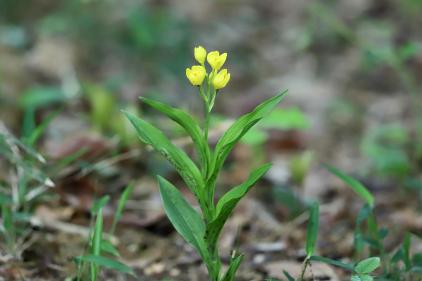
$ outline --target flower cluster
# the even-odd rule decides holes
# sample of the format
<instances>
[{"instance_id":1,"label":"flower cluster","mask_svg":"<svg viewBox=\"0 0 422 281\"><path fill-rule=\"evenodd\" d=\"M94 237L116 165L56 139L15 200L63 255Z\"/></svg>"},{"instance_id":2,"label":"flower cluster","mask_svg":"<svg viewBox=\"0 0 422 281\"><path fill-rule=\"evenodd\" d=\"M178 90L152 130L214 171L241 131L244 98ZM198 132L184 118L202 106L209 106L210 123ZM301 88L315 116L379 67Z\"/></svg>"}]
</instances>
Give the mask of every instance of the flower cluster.
<instances>
[{"instance_id":1,"label":"flower cluster","mask_svg":"<svg viewBox=\"0 0 422 281\"><path fill-rule=\"evenodd\" d=\"M207 92L209 92L212 85L214 92L221 89L226 86L230 79L230 73L225 69L220 70L224 64L227 57L227 53L222 53L221 55L219 51L214 51L207 53L206 48L199 46L194 48L194 54L195 60L201 65L195 65L190 68L186 68L186 75L188 79L192 85L202 87L203 83L206 82ZM206 60L212 69L208 75L205 65Z\"/></svg>"}]
</instances>

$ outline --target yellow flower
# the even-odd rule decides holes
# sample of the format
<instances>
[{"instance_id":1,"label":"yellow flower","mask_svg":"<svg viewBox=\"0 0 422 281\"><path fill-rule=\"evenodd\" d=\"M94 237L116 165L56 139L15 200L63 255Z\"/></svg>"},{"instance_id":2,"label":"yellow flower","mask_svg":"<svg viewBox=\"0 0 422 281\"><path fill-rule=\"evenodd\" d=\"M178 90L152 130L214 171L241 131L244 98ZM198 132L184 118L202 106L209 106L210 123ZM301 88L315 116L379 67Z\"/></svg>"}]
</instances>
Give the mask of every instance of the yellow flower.
<instances>
[{"instance_id":1,"label":"yellow flower","mask_svg":"<svg viewBox=\"0 0 422 281\"><path fill-rule=\"evenodd\" d=\"M194 48L194 56L197 61L202 65L204 64L206 57L207 53L205 48L201 46L198 46Z\"/></svg>"},{"instance_id":2,"label":"yellow flower","mask_svg":"<svg viewBox=\"0 0 422 281\"><path fill-rule=\"evenodd\" d=\"M218 70L222 67L225 62L227 57L227 53L220 54L218 51L213 51L207 54L207 60L210 65L214 70Z\"/></svg>"},{"instance_id":3,"label":"yellow flower","mask_svg":"<svg viewBox=\"0 0 422 281\"><path fill-rule=\"evenodd\" d=\"M212 81L213 85L216 90L223 88L226 86L230 79L230 73L228 73L227 69L223 69L214 76Z\"/></svg>"},{"instance_id":4,"label":"yellow flower","mask_svg":"<svg viewBox=\"0 0 422 281\"><path fill-rule=\"evenodd\" d=\"M195 65L190 68L187 68L186 71L186 75L192 85L197 86L201 85L206 75L206 71L204 67L199 65Z\"/></svg>"}]
</instances>

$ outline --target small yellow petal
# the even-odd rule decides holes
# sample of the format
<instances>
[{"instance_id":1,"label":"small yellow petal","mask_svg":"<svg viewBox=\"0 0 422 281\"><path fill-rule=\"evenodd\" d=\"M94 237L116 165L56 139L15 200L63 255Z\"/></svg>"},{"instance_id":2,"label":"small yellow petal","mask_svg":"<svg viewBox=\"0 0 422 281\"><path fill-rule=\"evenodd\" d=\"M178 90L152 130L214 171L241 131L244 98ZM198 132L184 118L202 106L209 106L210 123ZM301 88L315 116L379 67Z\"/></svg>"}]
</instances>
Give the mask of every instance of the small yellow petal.
<instances>
[{"instance_id":1,"label":"small yellow petal","mask_svg":"<svg viewBox=\"0 0 422 281\"><path fill-rule=\"evenodd\" d=\"M219 62L218 69L222 67L224 64L227 58L227 53L224 53L220 55L219 58Z\"/></svg>"},{"instance_id":2,"label":"small yellow petal","mask_svg":"<svg viewBox=\"0 0 422 281\"><path fill-rule=\"evenodd\" d=\"M202 65L206 62L205 61L207 55L206 50L205 48L201 46L198 46L194 48L194 56L197 61Z\"/></svg>"},{"instance_id":3,"label":"small yellow petal","mask_svg":"<svg viewBox=\"0 0 422 281\"><path fill-rule=\"evenodd\" d=\"M223 69L214 76L212 82L215 89L218 90L225 87L229 81L230 79L230 73L228 73L227 69Z\"/></svg>"},{"instance_id":4,"label":"small yellow petal","mask_svg":"<svg viewBox=\"0 0 422 281\"><path fill-rule=\"evenodd\" d=\"M204 79L205 79L206 73L206 71L204 67L199 65L195 65L190 68L191 69L187 68L186 71L186 75L191 84L195 86L198 86L202 84Z\"/></svg>"},{"instance_id":5,"label":"small yellow petal","mask_svg":"<svg viewBox=\"0 0 422 281\"><path fill-rule=\"evenodd\" d=\"M209 53L208 53L207 57L207 61L212 68L215 69L216 69L219 63L219 59L220 55L218 51L213 51Z\"/></svg>"}]
</instances>

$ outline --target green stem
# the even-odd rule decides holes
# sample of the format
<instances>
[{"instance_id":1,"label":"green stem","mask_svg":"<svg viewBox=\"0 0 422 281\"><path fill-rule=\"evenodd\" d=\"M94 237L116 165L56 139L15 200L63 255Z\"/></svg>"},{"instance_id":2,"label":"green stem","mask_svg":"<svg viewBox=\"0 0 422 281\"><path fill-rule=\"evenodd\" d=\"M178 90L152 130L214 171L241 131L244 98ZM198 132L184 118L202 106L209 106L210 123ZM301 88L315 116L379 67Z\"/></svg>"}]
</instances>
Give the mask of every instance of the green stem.
<instances>
[{"instance_id":1,"label":"green stem","mask_svg":"<svg viewBox=\"0 0 422 281\"><path fill-rule=\"evenodd\" d=\"M212 93L211 80L213 73L209 74L205 87L201 86L199 90L204 102L204 115L203 136L209 153L207 153L207 159L203 159L202 175L205 183L205 191L204 198L206 202L203 212L204 214L204 222L207 227L212 220L214 215L214 194L215 184L207 181L209 170L211 167L212 154L209 144L209 135L210 117L212 109L212 104L215 97L215 91ZM207 268L211 281L220 281L221 262L218 251L217 245L211 244L207 238L207 233L204 238L207 244L207 248L209 255L209 259L206 263Z\"/></svg>"},{"instance_id":2,"label":"green stem","mask_svg":"<svg viewBox=\"0 0 422 281\"><path fill-rule=\"evenodd\" d=\"M309 256L305 258L307 259L305 259L303 267L299 281L304 281L304 278L307 267L309 263L309 257Z\"/></svg>"},{"instance_id":3,"label":"green stem","mask_svg":"<svg viewBox=\"0 0 422 281\"><path fill-rule=\"evenodd\" d=\"M210 110L208 106L208 103L206 103L205 106L205 116L204 133L204 137L207 142L208 142L208 135L210 119Z\"/></svg>"}]
</instances>

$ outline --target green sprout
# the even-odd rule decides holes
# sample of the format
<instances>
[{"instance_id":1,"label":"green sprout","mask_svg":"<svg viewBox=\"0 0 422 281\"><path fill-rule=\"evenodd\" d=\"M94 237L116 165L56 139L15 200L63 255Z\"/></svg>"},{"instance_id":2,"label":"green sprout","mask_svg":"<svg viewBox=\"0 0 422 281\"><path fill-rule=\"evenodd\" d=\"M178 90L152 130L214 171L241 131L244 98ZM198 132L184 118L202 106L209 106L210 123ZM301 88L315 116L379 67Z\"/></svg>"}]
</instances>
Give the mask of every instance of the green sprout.
<instances>
[{"instance_id":1,"label":"green sprout","mask_svg":"<svg viewBox=\"0 0 422 281\"><path fill-rule=\"evenodd\" d=\"M92 218L88 245L84 255L74 257L78 267L76 281L86 280L97 281L102 268L107 268L116 271L134 276L136 276L134 272L130 267L116 259L120 257L119 251L113 244L110 238L113 237L117 224L121 217L127 201L133 189L132 184L129 184L123 192L118 202L111 228L108 234L104 232L103 219L103 210L110 198L109 196L104 196L94 203L91 209ZM84 271L87 266L89 269L89 278L84 278Z\"/></svg>"},{"instance_id":2,"label":"green sprout","mask_svg":"<svg viewBox=\"0 0 422 281\"><path fill-rule=\"evenodd\" d=\"M201 214L189 203L185 199L179 190L167 180L158 176L161 197L166 214L174 227L183 238L196 249L206 266L211 281L233 281L244 256L233 251L229 265L225 273L222 272L222 263L218 248L218 240L224 225L239 201L245 196L250 189L270 168L272 164L265 164L253 171L245 182L231 189L216 202L215 197L216 184L220 172L227 157L237 142L258 122L272 111L283 98L284 92L265 101L259 105L251 112L244 115L234 122L219 140L214 148L210 147L208 139L210 116L220 89L224 88L230 80L230 73L225 69L220 70L224 64L227 57L226 53L221 54L217 51L207 53L203 47L196 47L194 52L195 58L199 64L186 69L186 75L192 85L197 86L204 103L205 121L202 127L191 115L184 111L150 99L142 98L144 103L159 111L177 123L185 130L192 140L199 158L196 164L183 150L174 145L158 128L128 112L124 112L135 128L141 141L151 146L172 164L198 201ZM207 73L205 61L211 66L211 71Z\"/></svg>"}]
</instances>

